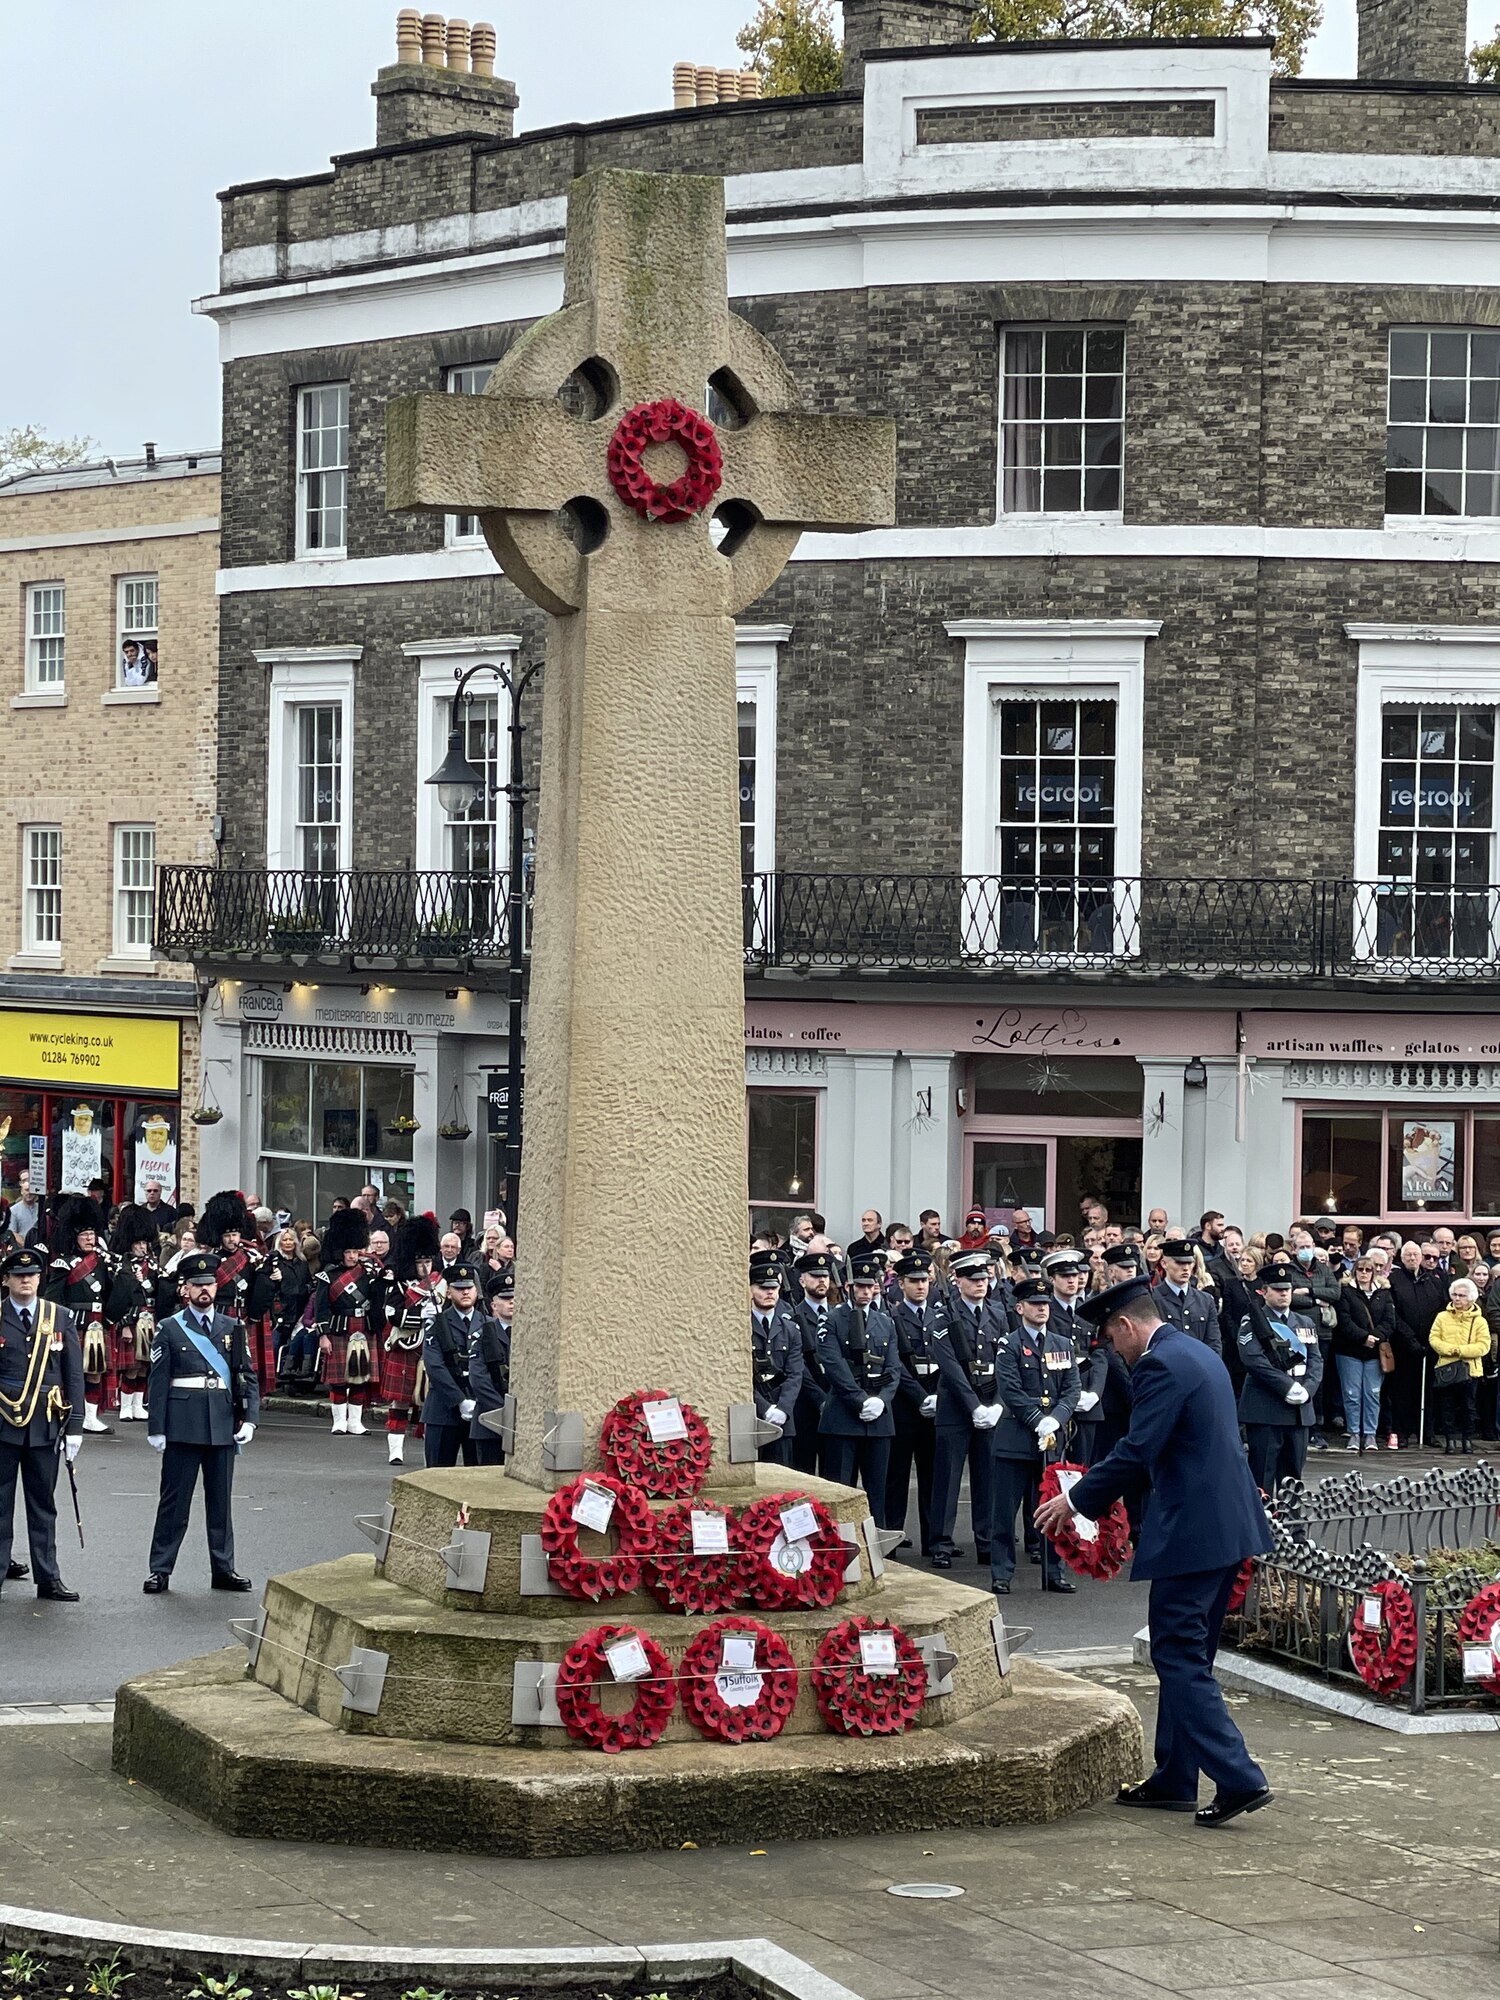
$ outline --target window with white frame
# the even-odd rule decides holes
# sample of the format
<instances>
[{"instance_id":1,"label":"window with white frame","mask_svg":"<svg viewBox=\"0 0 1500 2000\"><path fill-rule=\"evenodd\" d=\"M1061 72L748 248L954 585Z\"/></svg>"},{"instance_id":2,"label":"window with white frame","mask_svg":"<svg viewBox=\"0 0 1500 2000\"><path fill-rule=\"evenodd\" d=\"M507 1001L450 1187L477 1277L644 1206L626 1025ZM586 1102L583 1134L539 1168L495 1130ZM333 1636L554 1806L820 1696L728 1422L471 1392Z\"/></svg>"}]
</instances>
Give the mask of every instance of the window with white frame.
<instances>
[{"instance_id":1,"label":"window with white frame","mask_svg":"<svg viewBox=\"0 0 1500 2000\"><path fill-rule=\"evenodd\" d=\"M155 574L123 577L118 581L117 620L116 683L119 688L143 688L155 685L158 679L158 578Z\"/></svg>"},{"instance_id":2,"label":"window with white frame","mask_svg":"<svg viewBox=\"0 0 1500 2000\"><path fill-rule=\"evenodd\" d=\"M63 692L65 683L66 591L62 583L31 584L27 589L26 648L26 687L29 692Z\"/></svg>"},{"instance_id":3,"label":"window with white frame","mask_svg":"<svg viewBox=\"0 0 1500 2000\"><path fill-rule=\"evenodd\" d=\"M1386 512L1388 516L1500 518L1500 330L1393 329L1390 336L1389 360Z\"/></svg>"},{"instance_id":4,"label":"window with white frame","mask_svg":"<svg viewBox=\"0 0 1500 2000\"><path fill-rule=\"evenodd\" d=\"M117 957L149 957L152 945L154 914L155 827L150 825L123 825L115 827L113 955Z\"/></svg>"},{"instance_id":5,"label":"window with white frame","mask_svg":"<svg viewBox=\"0 0 1500 2000\"><path fill-rule=\"evenodd\" d=\"M1006 328L1001 343L1002 406L1000 511L1004 514L1118 514L1122 508L1123 430L1125 403L1125 331L1117 326Z\"/></svg>"},{"instance_id":6,"label":"window with white frame","mask_svg":"<svg viewBox=\"0 0 1500 2000\"><path fill-rule=\"evenodd\" d=\"M343 721L341 705L334 703L301 704L296 710L295 865L304 875L319 876L335 874L339 868L343 817Z\"/></svg>"},{"instance_id":7,"label":"window with white frame","mask_svg":"<svg viewBox=\"0 0 1500 2000\"><path fill-rule=\"evenodd\" d=\"M354 671L363 649L360 645L257 650L255 658L270 674L266 773L266 867L273 872L325 876L351 867L351 762ZM336 894L336 884L328 882L326 896Z\"/></svg>"},{"instance_id":8,"label":"window with white frame","mask_svg":"<svg viewBox=\"0 0 1500 2000\"><path fill-rule=\"evenodd\" d=\"M302 557L331 557L345 554L348 457L349 384L332 383L305 387L298 391L297 456L297 556Z\"/></svg>"},{"instance_id":9,"label":"window with white frame","mask_svg":"<svg viewBox=\"0 0 1500 2000\"><path fill-rule=\"evenodd\" d=\"M62 833L59 825L29 825L23 831L23 950L32 954L60 955L62 944L62 894L61 865Z\"/></svg>"},{"instance_id":10,"label":"window with white frame","mask_svg":"<svg viewBox=\"0 0 1500 2000\"><path fill-rule=\"evenodd\" d=\"M445 388L450 394L479 395L485 390L495 365L493 361L450 368L446 371ZM447 546L482 544L483 539L478 516L473 514L453 514L445 517Z\"/></svg>"}]
</instances>

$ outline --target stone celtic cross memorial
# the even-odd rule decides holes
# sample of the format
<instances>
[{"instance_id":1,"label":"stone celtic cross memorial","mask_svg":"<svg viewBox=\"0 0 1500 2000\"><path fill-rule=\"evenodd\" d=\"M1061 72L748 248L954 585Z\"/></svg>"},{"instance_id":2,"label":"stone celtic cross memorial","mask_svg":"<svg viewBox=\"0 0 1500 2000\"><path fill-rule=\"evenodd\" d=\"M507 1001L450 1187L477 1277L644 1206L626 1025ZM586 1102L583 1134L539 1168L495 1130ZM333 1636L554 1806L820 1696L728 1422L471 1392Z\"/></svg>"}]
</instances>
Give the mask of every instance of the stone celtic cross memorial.
<instances>
[{"instance_id":1,"label":"stone celtic cross memorial","mask_svg":"<svg viewBox=\"0 0 1500 2000\"><path fill-rule=\"evenodd\" d=\"M862 1832L1054 1817L1139 1775L1139 1721L1123 1696L1010 1660L992 1596L885 1559L863 1493L761 1463L729 1413L750 1404L734 617L776 578L802 531L891 520L895 443L889 423L806 415L775 351L727 308L722 183L604 171L576 182L569 203L565 304L512 347L483 396L419 395L390 406L388 481L393 506L476 513L505 572L549 612L527 1078L526 1201L512 1375L516 1442L505 1467L416 1470L396 1479L384 1512L359 1521L375 1548L270 1579L258 1617L237 1625L250 1659L219 1653L125 1685L116 1702L115 1768L240 1834L537 1855L847 1832L854 1793ZM642 1477L593 1488L605 1416L622 1396L656 1387L692 1405L712 1433L705 1482L676 1504ZM692 1311L663 1309L660 1269L627 1247L664 1218L691 1269Z\"/></svg>"},{"instance_id":2,"label":"stone celtic cross memorial","mask_svg":"<svg viewBox=\"0 0 1500 2000\"><path fill-rule=\"evenodd\" d=\"M601 170L575 183L569 202L564 307L517 342L478 398L428 393L388 408L388 503L396 509L476 513L507 576L549 612L527 1058L526 1199L512 1373L518 1427L512 1472L542 1481L542 1422L547 1411L581 1411L588 1440L619 1395L658 1383L687 1398L709 1422L723 1469L727 1408L750 1401L745 1289L743 902L738 821L735 615L774 582L804 527L847 528L894 519L894 424L805 413L776 351L728 308L722 182ZM622 1251L665 1218L691 1265L692 1312L662 1311L660 1268ZM705 421L711 388L725 424Z\"/></svg>"}]
</instances>

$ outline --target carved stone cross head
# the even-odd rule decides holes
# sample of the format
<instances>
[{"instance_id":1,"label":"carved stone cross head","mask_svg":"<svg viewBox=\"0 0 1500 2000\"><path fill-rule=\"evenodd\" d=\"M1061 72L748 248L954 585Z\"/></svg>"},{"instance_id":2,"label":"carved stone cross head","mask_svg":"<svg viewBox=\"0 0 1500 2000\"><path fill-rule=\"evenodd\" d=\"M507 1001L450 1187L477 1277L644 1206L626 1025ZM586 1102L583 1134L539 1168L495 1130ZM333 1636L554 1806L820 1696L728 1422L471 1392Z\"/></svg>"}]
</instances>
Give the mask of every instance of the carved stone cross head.
<instances>
[{"instance_id":1,"label":"carved stone cross head","mask_svg":"<svg viewBox=\"0 0 1500 2000\"><path fill-rule=\"evenodd\" d=\"M723 183L715 178L597 170L574 182L569 196L563 308L518 339L479 397L423 393L388 405L387 490L392 509L478 514L496 560L525 594L559 617L591 605L634 610L691 603L733 614L761 595L780 573L804 528L834 530L891 524L894 518L895 426L888 420L815 415L802 411L793 379L770 343L727 307Z\"/></svg>"}]
</instances>

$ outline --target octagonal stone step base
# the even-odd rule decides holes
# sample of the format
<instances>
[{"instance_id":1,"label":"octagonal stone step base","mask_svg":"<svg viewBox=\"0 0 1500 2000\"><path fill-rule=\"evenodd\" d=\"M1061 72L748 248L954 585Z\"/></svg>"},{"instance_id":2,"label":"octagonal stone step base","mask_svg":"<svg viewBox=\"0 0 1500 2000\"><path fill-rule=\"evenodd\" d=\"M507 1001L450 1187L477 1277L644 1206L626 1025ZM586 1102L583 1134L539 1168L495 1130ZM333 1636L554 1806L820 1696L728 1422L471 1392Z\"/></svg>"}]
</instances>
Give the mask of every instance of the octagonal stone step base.
<instances>
[{"instance_id":1,"label":"octagonal stone step base","mask_svg":"<svg viewBox=\"0 0 1500 2000\"><path fill-rule=\"evenodd\" d=\"M570 1618L447 1610L377 1574L371 1556L351 1556L271 1579L265 1588L266 1625L252 1677L275 1694L350 1734L587 1752L558 1726L520 1728L512 1723L513 1680L518 1661L557 1662L575 1640L600 1623L630 1623L646 1631L663 1646L675 1667L708 1620L666 1612L648 1598L644 1614L621 1612L617 1598L596 1606L567 1601ZM927 1700L917 1721L920 1728L943 1728L1006 1696L1009 1684L999 1675L991 1630L992 1596L903 1565L889 1568L878 1592L858 1606L839 1601L829 1610L753 1614L787 1640L803 1679L785 1734L826 1734L807 1672L822 1637L856 1608L901 1626L914 1641L939 1633L957 1660L950 1693ZM357 1714L343 1706L343 1688L331 1669L350 1660L354 1647L385 1653L388 1663L377 1715ZM679 1705L667 1729L666 1743L701 1740ZM624 1688L613 1692L616 1706L629 1705Z\"/></svg>"},{"instance_id":2,"label":"octagonal stone step base","mask_svg":"<svg viewBox=\"0 0 1500 2000\"><path fill-rule=\"evenodd\" d=\"M249 1837L534 1857L674 1849L689 1841L705 1844L955 1827L1047 1821L1104 1798L1141 1774L1141 1729L1135 1710L1121 1694L1020 1659L1013 1665L1013 1698L992 1703L954 1726L870 1741L823 1734L734 1747L687 1740L617 1757L350 1736L249 1679L237 1648L127 1682L117 1694L113 1768L231 1833Z\"/></svg>"},{"instance_id":3,"label":"octagonal stone step base","mask_svg":"<svg viewBox=\"0 0 1500 2000\"><path fill-rule=\"evenodd\" d=\"M574 1620L587 1605L563 1595L521 1595L522 1539L539 1534L549 1491L517 1481L498 1468L450 1468L413 1472L394 1479L391 1496L394 1508L390 1543L379 1573L433 1603L458 1612L514 1612L533 1617ZM740 1510L771 1493L820 1499L839 1524L856 1530L861 1573L842 1594L851 1603L878 1587L863 1528L870 1512L863 1492L777 1466L757 1464L747 1469L755 1483L720 1488L710 1482L699 1497ZM454 1591L441 1553L459 1524L491 1537L483 1591ZM642 1591L611 1596L600 1614L633 1623L660 1610L652 1596ZM579 1540L584 1555L608 1555L616 1538L583 1531ZM654 1501L657 1512L677 1503Z\"/></svg>"}]
</instances>

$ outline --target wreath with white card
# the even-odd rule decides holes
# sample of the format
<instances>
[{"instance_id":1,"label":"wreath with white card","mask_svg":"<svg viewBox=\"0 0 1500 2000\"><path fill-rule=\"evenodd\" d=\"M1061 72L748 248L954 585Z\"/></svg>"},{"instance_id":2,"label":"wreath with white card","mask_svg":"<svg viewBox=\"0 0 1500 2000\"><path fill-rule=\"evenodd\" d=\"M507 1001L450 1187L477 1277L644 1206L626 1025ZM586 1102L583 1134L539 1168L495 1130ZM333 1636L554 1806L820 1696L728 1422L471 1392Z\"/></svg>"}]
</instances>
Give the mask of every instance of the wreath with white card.
<instances>
[{"instance_id":1,"label":"wreath with white card","mask_svg":"<svg viewBox=\"0 0 1500 2000\"><path fill-rule=\"evenodd\" d=\"M844 1735L888 1735L901 1733L912 1726L928 1695L927 1661L909 1636L898 1626L857 1613L831 1630L819 1645L810 1674L820 1713L830 1729Z\"/></svg>"},{"instance_id":2,"label":"wreath with white card","mask_svg":"<svg viewBox=\"0 0 1500 2000\"><path fill-rule=\"evenodd\" d=\"M772 1740L782 1731L795 1706L800 1681L791 1651L782 1637L762 1623L745 1615L718 1618L696 1637L685 1653L680 1671L684 1712L705 1737L729 1743Z\"/></svg>"},{"instance_id":3,"label":"wreath with white card","mask_svg":"<svg viewBox=\"0 0 1500 2000\"><path fill-rule=\"evenodd\" d=\"M708 1474L713 1444L707 1424L691 1406L659 1388L624 1395L607 1413L601 1426L600 1451L606 1462L619 1477L653 1497L677 1499L697 1494Z\"/></svg>"},{"instance_id":4,"label":"wreath with white card","mask_svg":"<svg viewBox=\"0 0 1500 2000\"><path fill-rule=\"evenodd\" d=\"M738 1519L731 1510L700 1498L679 1502L657 1513L655 1547L644 1567L644 1585L664 1608L707 1617L729 1610L746 1595L745 1560L740 1544Z\"/></svg>"},{"instance_id":5,"label":"wreath with white card","mask_svg":"<svg viewBox=\"0 0 1500 2000\"><path fill-rule=\"evenodd\" d=\"M677 1697L670 1659L657 1642L637 1627L620 1624L595 1627L570 1646L559 1665L556 1686L557 1707L569 1735L607 1753L654 1746L665 1732ZM623 1685L633 1690L631 1707L623 1713L608 1713L595 1691L602 1685Z\"/></svg>"},{"instance_id":6,"label":"wreath with white card","mask_svg":"<svg viewBox=\"0 0 1500 2000\"><path fill-rule=\"evenodd\" d=\"M642 1564L655 1547L656 1521L646 1496L608 1473L586 1474L556 1491L547 1502L539 1534L550 1578L569 1596L597 1601L604 1597L636 1590L641 1584ZM586 1528L599 1533L615 1532L617 1545L608 1556L586 1556L580 1550L580 1532Z\"/></svg>"},{"instance_id":7,"label":"wreath with white card","mask_svg":"<svg viewBox=\"0 0 1500 2000\"><path fill-rule=\"evenodd\" d=\"M830 1607L844 1588L845 1572L854 1551L841 1537L837 1522L822 1502L793 1492L765 1495L740 1513L739 1540L744 1553L745 1586L753 1604L763 1610Z\"/></svg>"}]
</instances>

